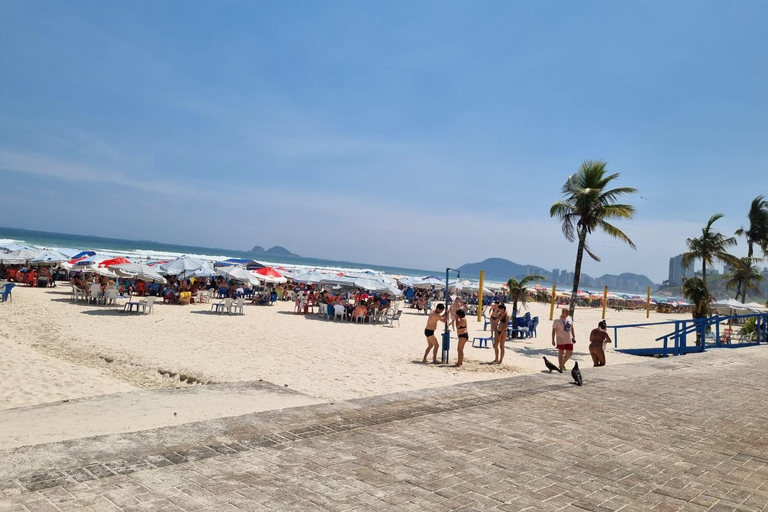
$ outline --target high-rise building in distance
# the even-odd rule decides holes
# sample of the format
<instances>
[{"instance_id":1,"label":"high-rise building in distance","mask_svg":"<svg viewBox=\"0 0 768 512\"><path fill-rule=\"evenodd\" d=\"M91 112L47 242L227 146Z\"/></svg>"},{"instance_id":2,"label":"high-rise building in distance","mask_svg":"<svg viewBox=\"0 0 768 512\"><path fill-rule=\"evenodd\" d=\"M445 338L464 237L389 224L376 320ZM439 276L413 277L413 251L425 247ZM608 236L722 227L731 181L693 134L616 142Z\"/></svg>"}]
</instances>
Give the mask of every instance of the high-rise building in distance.
<instances>
[{"instance_id":1,"label":"high-rise building in distance","mask_svg":"<svg viewBox=\"0 0 768 512\"><path fill-rule=\"evenodd\" d=\"M669 285L678 285L682 284L682 278L690 278L694 277L694 270L692 265L684 269L682 265L682 254L669 258L669 272L668 277Z\"/></svg>"}]
</instances>

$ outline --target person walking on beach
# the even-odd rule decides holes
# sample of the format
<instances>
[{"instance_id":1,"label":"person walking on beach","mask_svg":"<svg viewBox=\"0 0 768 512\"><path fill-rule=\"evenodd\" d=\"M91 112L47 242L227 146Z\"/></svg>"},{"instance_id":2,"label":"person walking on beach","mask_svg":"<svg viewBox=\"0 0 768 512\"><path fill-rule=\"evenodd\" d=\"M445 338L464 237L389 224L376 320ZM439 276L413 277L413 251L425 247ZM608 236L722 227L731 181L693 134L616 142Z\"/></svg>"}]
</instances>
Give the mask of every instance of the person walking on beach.
<instances>
[{"instance_id":1,"label":"person walking on beach","mask_svg":"<svg viewBox=\"0 0 768 512\"><path fill-rule=\"evenodd\" d=\"M606 358L604 350L605 345L612 342L607 332L607 325L605 320L601 320L597 325L599 326L591 331L589 339L590 343L589 348L590 354L592 358L594 367L605 366L606 362Z\"/></svg>"},{"instance_id":2,"label":"person walking on beach","mask_svg":"<svg viewBox=\"0 0 768 512\"><path fill-rule=\"evenodd\" d=\"M569 315L569 309L566 307L561 309L561 316L554 320L552 330L552 345L557 347L558 351L558 359L561 370L566 371L566 362L572 357L573 347L576 341L572 318Z\"/></svg>"},{"instance_id":3,"label":"person walking on beach","mask_svg":"<svg viewBox=\"0 0 768 512\"><path fill-rule=\"evenodd\" d=\"M467 325L466 314L463 309L458 309L456 312L457 319L456 320L456 330L458 337L458 359L455 367L462 367L464 356L464 347L469 338Z\"/></svg>"},{"instance_id":4,"label":"person walking on beach","mask_svg":"<svg viewBox=\"0 0 768 512\"><path fill-rule=\"evenodd\" d=\"M436 356L439 344L435 335L435 329L436 331L438 321L442 321L444 324L447 320L447 313L444 313L445 307L443 304L438 304L433 312L429 315L426 327L424 333L427 339L428 346L424 354L423 363L427 363L427 358L431 349L433 352L433 363L438 363Z\"/></svg>"},{"instance_id":5,"label":"person walking on beach","mask_svg":"<svg viewBox=\"0 0 768 512\"><path fill-rule=\"evenodd\" d=\"M494 334L494 342L493 346L495 355L494 363L498 364L502 364L505 353L505 345L509 320L509 316L506 310L505 303L500 303L497 308L498 314L497 325Z\"/></svg>"}]
</instances>

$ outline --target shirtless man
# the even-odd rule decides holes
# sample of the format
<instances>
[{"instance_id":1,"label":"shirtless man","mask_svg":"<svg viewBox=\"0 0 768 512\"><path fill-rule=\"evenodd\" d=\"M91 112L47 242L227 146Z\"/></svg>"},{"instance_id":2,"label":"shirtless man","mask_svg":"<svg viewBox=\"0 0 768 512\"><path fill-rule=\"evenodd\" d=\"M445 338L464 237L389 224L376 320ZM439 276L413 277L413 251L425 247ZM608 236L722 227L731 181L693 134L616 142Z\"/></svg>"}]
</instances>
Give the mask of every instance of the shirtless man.
<instances>
[{"instance_id":1,"label":"shirtless man","mask_svg":"<svg viewBox=\"0 0 768 512\"><path fill-rule=\"evenodd\" d=\"M423 363L427 363L427 358L430 350L433 350L433 363L437 364L438 362L436 356L439 344L435 335L435 329L436 331L438 321L442 321L444 324L447 320L447 313L444 313L445 307L443 304L438 304L433 312L429 315L426 327L424 333L427 339L428 346L424 354Z\"/></svg>"}]
</instances>

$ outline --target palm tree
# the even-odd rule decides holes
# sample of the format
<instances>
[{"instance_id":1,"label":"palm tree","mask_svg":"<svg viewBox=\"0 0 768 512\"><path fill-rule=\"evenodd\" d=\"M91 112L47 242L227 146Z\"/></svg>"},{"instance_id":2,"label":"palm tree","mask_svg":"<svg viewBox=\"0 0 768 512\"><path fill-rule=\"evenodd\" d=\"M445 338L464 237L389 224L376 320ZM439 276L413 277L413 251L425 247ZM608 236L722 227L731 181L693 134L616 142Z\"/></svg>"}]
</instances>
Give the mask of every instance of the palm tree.
<instances>
[{"instance_id":1,"label":"palm tree","mask_svg":"<svg viewBox=\"0 0 768 512\"><path fill-rule=\"evenodd\" d=\"M725 277L730 279L726 282L726 289L730 290L735 287L737 291L735 298L738 302L740 293L742 296L742 302L746 302L746 296L749 291L753 291L759 294L760 290L756 283L761 282L763 277L755 264L756 259L747 257L739 259L739 265L735 266L730 274L726 274Z\"/></svg>"},{"instance_id":2,"label":"palm tree","mask_svg":"<svg viewBox=\"0 0 768 512\"><path fill-rule=\"evenodd\" d=\"M704 281L699 278L696 277L692 278L684 278L681 289L683 296L693 304L693 310L692 315L694 319L703 318L708 318L710 310L709 307L714 298L710 293ZM696 332L697 338L696 344L701 345L701 334L697 328Z\"/></svg>"},{"instance_id":3,"label":"palm tree","mask_svg":"<svg viewBox=\"0 0 768 512\"><path fill-rule=\"evenodd\" d=\"M538 274L525 277L519 281L510 277L507 283L508 289L508 294L513 303L513 311L512 315L513 329L517 329L517 310L518 302L520 302L521 306L525 307L527 302L527 287L531 282L546 279Z\"/></svg>"},{"instance_id":4,"label":"palm tree","mask_svg":"<svg viewBox=\"0 0 768 512\"><path fill-rule=\"evenodd\" d=\"M603 231L611 237L625 242L635 250L635 245L625 233L607 221L612 220L632 219L635 212L634 206L617 202L620 196L637 192L636 188L624 187L608 189L610 182L619 177L619 173L607 174L605 162L588 160L583 163L577 173L570 176L562 188L563 199L554 203L550 209L550 215L560 220L565 238L571 242L578 240L578 244L573 286L569 310L572 317L574 313L584 251L594 260L600 261L600 258L591 252L587 244L587 236L597 230Z\"/></svg>"},{"instance_id":5,"label":"palm tree","mask_svg":"<svg viewBox=\"0 0 768 512\"><path fill-rule=\"evenodd\" d=\"M702 259L702 279L706 288L707 282L706 269L708 264L713 265L715 261L724 262L736 267L740 264L740 260L736 257L726 252L727 248L737 245L736 239L732 237L728 238L712 229L712 224L724 216L719 212L710 218L704 228L702 228L702 235L698 238L688 238L686 242L689 250L683 254L681 262L683 268L690 266L695 259Z\"/></svg>"},{"instance_id":6,"label":"palm tree","mask_svg":"<svg viewBox=\"0 0 768 512\"><path fill-rule=\"evenodd\" d=\"M753 199L747 217L749 221L749 229L739 228L734 234L738 236L745 236L747 241L748 249L747 258L753 258L753 247L756 243L760 247L764 255L768 256L768 201L765 200L763 194Z\"/></svg>"}]
</instances>

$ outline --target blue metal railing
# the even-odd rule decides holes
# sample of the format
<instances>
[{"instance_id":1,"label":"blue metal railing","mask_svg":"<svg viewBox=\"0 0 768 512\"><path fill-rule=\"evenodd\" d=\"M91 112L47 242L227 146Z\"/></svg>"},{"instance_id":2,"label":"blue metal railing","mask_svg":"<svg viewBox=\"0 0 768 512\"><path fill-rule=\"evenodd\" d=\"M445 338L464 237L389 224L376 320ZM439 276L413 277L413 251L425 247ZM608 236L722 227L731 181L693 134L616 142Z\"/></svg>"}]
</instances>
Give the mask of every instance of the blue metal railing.
<instances>
[{"instance_id":1,"label":"blue metal railing","mask_svg":"<svg viewBox=\"0 0 768 512\"><path fill-rule=\"evenodd\" d=\"M764 343L768 343L768 313L753 313L755 314L722 316L718 315L707 318L666 321L610 326L614 332L614 348L618 351L640 355L680 355L695 352L703 352L708 345L716 347L736 347ZM669 333L655 339L656 342L662 341L662 347L619 349L619 330L622 329L654 326L658 325L674 325L674 330ZM729 340L726 344L722 339L720 332L720 324L724 322L731 324L735 320L755 318L756 325L754 342L750 338L745 342L733 343ZM712 343L708 342L707 332L708 328L714 328ZM689 343L689 335L696 336L699 342Z\"/></svg>"}]
</instances>

